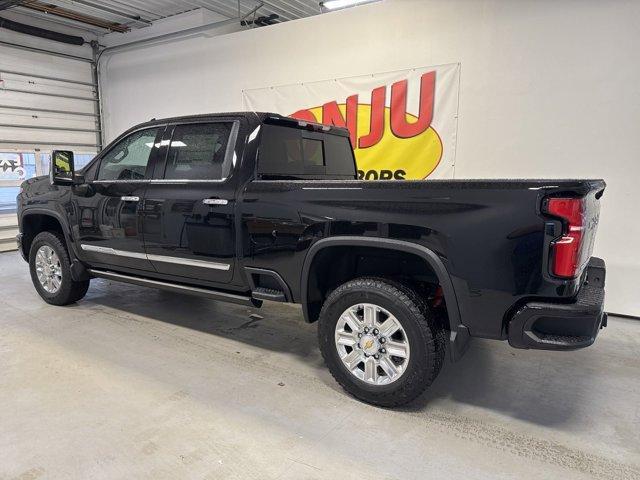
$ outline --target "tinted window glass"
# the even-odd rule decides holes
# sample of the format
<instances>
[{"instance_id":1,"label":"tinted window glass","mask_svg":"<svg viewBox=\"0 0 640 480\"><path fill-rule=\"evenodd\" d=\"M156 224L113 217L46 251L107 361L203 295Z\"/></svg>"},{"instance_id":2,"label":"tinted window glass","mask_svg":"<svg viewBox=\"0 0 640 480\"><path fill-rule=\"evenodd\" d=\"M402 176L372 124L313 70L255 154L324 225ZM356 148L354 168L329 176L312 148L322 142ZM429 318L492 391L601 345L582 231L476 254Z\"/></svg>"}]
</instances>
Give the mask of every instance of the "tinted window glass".
<instances>
[{"instance_id":1,"label":"tinted window glass","mask_svg":"<svg viewBox=\"0 0 640 480\"><path fill-rule=\"evenodd\" d=\"M298 173L302 173L304 168L302 152L300 147L300 143L298 137L287 138L289 137L283 137L282 141L283 141L282 145L275 146L271 145L270 148L273 151L277 149L279 160L283 163L284 171L289 171ZM283 147L284 154L280 154L278 147Z\"/></svg>"},{"instance_id":2,"label":"tinted window glass","mask_svg":"<svg viewBox=\"0 0 640 480\"><path fill-rule=\"evenodd\" d=\"M233 123L222 123L196 124L179 125L175 127L169 150L165 172L165 179L200 179L219 180L227 177L230 169L230 160L226 159L226 149Z\"/></svg>"},{"instance_id":3,"label":"tinted window glass","mask_svg":"<svg viewBox=\"0 0 640 480\"><path fill-rule=\"evenodd\" d=\"M306 166L323 166L325 165L324 161L323 144L321 140L310 139L306 138L302 138L302 147L304 162Z\"/></svg>"},{"instance_id":4,"label":"tinted window glass","mask_svg":"<svg viewBox=\"0 0 640 480\"><path fill-rule=\"evenodd\" d=\"M300 129L270 125L263 125L263 129L259 158L259 170L262 175L298 176L308 174L323 174L325 162L322 138L322 134L309 134ZM304 138L310 135L319 138Z\"/></svg>"},{"instance_id":5,"label":"tinted window glass","mask_svg":"<svg viewBox=\"0 0 640 480\"><path fill-rule=\"evenodd\" d=\"M353 150L349 138L336 135L325 134L324 139L324 144L327 166L326 171L328 175L339 176L356 176L356 169Z\"/></svg>"},{"instance_id":6,"label":"tinted window glass","mask_svg":"<svg viewBox=\"0 0 640 480\"><path fill-rule=\"evenodd\" d=\"M156 128L151 128L132 133L126 137L115 145L101 160L98 176L97 180L133 180L144 179L145 173L151 150L152 150L158 129Z\"/></svg>"},{"instance_id":7,"label":"tinted window glass","mask_svg":"<svg viewBox=\"0 0 640 480\"><path fill-rule=\"evenodd\" d=\"M272 125L263 125L263 129L259 155L259 170L261 174L270 175L283 175L292 176L304 174L304 168L302 160L301 138L300 131L296 129L276 126Z\"/></svg>"},{"instance_id":8,"label":"tinted window glass","mask_svg":"<svg viewBox=\"0 0 640 480\"><path fill-rule=\"evenodd\" d=\"M259 172L264 179L273 176L327 178L343 177L356 178L356 173L353 152L348 138L340 136L315 132L311 133L295 128L271 125L266 124L263 128L258 164Z\"/></svg>"}]
</instances>

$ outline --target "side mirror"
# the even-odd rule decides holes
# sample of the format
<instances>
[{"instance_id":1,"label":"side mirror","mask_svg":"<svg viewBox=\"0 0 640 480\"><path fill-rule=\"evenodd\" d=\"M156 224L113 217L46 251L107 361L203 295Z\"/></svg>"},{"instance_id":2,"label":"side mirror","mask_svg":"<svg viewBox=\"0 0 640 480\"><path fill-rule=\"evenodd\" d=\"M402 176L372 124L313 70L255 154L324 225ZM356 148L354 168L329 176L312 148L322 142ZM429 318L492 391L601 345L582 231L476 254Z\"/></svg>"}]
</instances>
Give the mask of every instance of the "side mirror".
<instances>
[{"instance_id":1,"label":"side mirror","mask_svg":"<svg viewBox=\"0 0 640 480\"><path fill-rule=\"evenodd\" d=\"M50 175L51 183L55 185L69 185L73 183L74 179L74 155L72 151L55 150L52 152L51 163L51 168Z\"/></svg>"}]
</instances>

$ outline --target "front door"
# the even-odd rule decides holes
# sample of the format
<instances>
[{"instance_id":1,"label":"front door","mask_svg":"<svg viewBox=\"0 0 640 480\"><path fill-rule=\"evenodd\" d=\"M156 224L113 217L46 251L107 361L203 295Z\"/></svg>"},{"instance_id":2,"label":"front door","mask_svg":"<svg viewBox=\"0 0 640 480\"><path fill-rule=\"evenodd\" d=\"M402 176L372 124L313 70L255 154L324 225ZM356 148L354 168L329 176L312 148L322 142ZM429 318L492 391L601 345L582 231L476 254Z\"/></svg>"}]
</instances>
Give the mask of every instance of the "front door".
<instances>
[{"instance_id":1,"label":"front door","mask_svg":"<svg viewBox=\"0 0 640 480\"><path fill-rule=\"evenodd\" d=\"M238 127L237 121L230 120L213 122L180 124L167 128L159 155L164 161L160 160L147 190L144 207L144 233L147 256L157 272L184 278L185 282L225 284L232 280L236 255L235 243L236 237L234 222L235 193L232 172L234 160L234 150Z\"/></svg>"},{"instance_id":2,"label":"front door","mask_svg":"<svg viewBox=\"0 0 640 480\"><path fill-rule=\"evenodd\" d=\"M153 266L145 255L142 231L142 209L145 192L151 175L151 158L159 148L158 139L165 127L153 127L134 132L125 137L101 157L94 180L89 182L89 189L84 191L84 195L74 194L74 200L77 204L78 247L84 260L93 265L130 270L153 271Z\"/></svg>"}]
</instances>

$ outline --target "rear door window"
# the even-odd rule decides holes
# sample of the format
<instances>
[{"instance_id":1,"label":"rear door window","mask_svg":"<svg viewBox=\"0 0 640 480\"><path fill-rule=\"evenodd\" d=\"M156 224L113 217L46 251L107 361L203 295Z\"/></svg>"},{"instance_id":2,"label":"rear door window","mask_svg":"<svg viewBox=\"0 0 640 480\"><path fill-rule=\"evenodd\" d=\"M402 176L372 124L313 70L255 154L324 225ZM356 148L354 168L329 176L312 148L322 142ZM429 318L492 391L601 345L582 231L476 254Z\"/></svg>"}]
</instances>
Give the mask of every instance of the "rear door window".
<instances>
[{"instance_id":1,"label":"rear door window","mask_svg":"<svg viewBox=\"0 0 640 480\"><path fill-rule=\"evenodd\" d=\"M177 125L174 130L168 151L164 179L192 180L223 180L229 175L231 163L227 150L233 122L219 122L217 123L206 123Z\"/></svg>"}]
</instances>

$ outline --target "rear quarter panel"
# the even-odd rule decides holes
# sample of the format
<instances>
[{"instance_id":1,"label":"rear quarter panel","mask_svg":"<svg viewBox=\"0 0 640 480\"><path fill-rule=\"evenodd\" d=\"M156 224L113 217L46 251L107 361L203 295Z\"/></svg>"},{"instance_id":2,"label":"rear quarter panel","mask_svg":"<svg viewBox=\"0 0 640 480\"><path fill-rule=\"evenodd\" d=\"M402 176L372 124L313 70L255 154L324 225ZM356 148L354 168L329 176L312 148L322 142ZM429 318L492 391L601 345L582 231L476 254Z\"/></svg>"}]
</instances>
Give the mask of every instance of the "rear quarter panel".
<instances>
[{"instance_id":1,"label":"rear quarter panel","mask_svg":"<svg viewBox=\"0 0 640 480\"><path fill-rule=\"evenodd\" d=\"M386 182L353 181L275 180L250 182L241 194L240 210L243 235L242 258L244 265L276 270L289 285L295 300L300 300L300 272L309 247L322 238L345 235L367 236L403 240L419 244L430 249L440 257L449 272L454 286L462 320L472 335L490 338L505 338L503 320L506 313L522 300L532 297L567 298L576 294L580 279L565 281L548 276L547 257L548 243L560 226L560 222L545 217L540 211L541 199L550 194L583 195L594 189L594 181L561 180L468 181L454 180Z\"/></svg>"}]
</instances>

